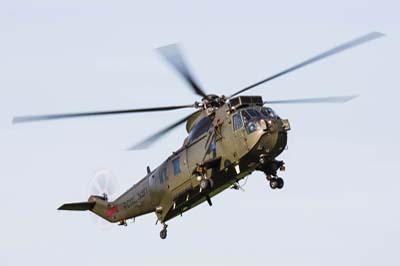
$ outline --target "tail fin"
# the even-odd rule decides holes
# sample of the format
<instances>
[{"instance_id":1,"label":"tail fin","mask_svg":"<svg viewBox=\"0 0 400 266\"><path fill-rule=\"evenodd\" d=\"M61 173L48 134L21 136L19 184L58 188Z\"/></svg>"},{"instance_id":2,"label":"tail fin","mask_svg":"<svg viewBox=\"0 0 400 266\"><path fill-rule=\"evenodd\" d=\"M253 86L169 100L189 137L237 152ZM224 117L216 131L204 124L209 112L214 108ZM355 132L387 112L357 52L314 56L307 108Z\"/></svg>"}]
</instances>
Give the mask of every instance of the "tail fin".
<instances>
[{"instance_id":1,"label":"tail fin","mask_svg":"<svg viewBox=\"0 0 400 266\"><path fill-rule=\"evenodd\" d=\"M117 206L115 206L113 202L108 202L104 197L98 196L90 196L89 200L86 202L68 203L64 204L58 208L58 210L77 211L90 211L94 213L104 219L110 222L117 222L121 220L118 214L119 211Z\"/></svg>"},{"instance_id":2,"label":"tail fin","mask_svg":"<svg viewBox=\"0 0 400 266\"><path fill-rule=\"evenodd\" d=\"M58 210L62 210L77 211L91 211L94 207L96 203L97 202L80 202L78 203L68 203L64 204L58 208Z\"/></svg>"}]
</instances>

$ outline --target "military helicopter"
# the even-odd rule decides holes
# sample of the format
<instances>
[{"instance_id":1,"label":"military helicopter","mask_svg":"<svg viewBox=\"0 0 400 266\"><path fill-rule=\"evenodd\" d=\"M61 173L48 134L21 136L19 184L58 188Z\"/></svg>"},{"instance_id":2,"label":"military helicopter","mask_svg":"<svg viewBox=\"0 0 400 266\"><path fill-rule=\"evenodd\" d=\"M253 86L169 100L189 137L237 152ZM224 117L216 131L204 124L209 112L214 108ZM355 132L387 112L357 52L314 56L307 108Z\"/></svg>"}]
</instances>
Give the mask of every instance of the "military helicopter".
<instances>
[{"instance_id":1,"label":"military helicopter","mask_svg":"<svg viewBox=\"0 0 400 266\"><path fill-rule=\"evenodd\" d=\"M284 150L287 145L287 135L290 128L289 121L280 117L269 105L276 104L325 103L343 103L353 99L357 96L345 96L272 101L264 101L262 96L241 96L244 92L303 67L348 49L384 36L378 32L371 32L320 54L249 86L239 90L229 96L209 94L196 82L189 70L178 45L176 44L158 48L159 52L190 86L193 92L201 97L201 101L194 104L135 109L93 112L14 117L13 123L17 123L93 116L148 112L169 111L186 108L194 108L196 111L159 131L129 149L133 150L146 148L168 132L185 123L188 134L180 148L175 151L159 166L154 169L147 168L147 175L115 200L109 201L107 195L91 195L87 201L83 202L63 204L58 210L81 211L90 211L112 223L127 225L126 221L148 213L155 213L163 227L160 233L162 240L167 237L167 221L206 201L212 207L212 197L228 188L240 189L238 182L255 171L264 172L271 189L282 189L285 181L278 175L278 171L285 171L285 162L276 159Z\"/></svg>"}]
</instances>

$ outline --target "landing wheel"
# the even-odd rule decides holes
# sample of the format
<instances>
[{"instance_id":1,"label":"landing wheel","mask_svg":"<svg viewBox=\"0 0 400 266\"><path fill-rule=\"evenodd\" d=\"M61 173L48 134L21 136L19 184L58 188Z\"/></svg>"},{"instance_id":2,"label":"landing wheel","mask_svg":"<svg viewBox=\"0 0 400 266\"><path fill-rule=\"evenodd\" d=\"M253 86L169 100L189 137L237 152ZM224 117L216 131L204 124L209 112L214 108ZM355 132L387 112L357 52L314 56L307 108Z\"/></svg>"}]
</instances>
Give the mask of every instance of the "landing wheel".
<instances>
[{"instance_id":1,"label":"landing wheel","mask_svg":"<svg viewBox=\"0 0 400 266\"><path fill-rule=\"evenodd\" d=\"M164 223L163 224L163 228L160 232L160 238L162 239L166 239L167 235L167 229L168 225Z\"/></svg>"},{"instance_id":2,"label":"landing wheel","mask_svg":"<svg viewBox=\"0 0 400 266\"><path fill-rule=\"evenodd\" d=\"M278 179L277 177L278 186L277 187L278 189L282 189L284 186L284 180L283 179L279 177Z\"/></svg>"},{"instance_id":3,"label":"landing wheel","mask_svg":"<svg viewBox=\"0 0 400 266\"><path fill-rule=\"evenodd\" d=\"M278 179L276 178L271 178L270 181L270 185L271 189L275 189L278 188L279 184Z\"/></svg>"},{"instance_id":4,"label":"landing wheel","mask_svg":"<svg viewBox=\"0 0 400 266\"><path fill-rule=\"evenodd\" d=\"M162 239L166 239L167 237L167 229L162 229L160 232L160 238Z\"/></svg>"}]
</instances>

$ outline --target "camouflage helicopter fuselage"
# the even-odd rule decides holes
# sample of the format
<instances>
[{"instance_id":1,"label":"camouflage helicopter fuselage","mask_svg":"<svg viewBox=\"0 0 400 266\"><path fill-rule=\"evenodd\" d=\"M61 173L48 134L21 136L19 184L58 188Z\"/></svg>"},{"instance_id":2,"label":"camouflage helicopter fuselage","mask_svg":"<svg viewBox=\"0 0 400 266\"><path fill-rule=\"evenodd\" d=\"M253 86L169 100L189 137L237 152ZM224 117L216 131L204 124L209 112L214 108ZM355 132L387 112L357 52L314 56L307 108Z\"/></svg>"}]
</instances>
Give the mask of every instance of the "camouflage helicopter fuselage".
<instances>
[{"instance_id":1,"label":"camouflage helicopter fuselage","mask_svg":"<svg viewBox=\"0 0 400 266\"><path fill-rule=\"evenodd\" d=\"M288 120L281 119L273 110L267 107L260 96L240 96L245 92L311 64L349 49L384 36L381 32L371 32L341 44L257 82L243 88L226 97L207 93L196 81L188 67L178 45L172 44L157 49L162 56L190 87L192 92L201 97L201 101L193 104L160 106L148 108L53 114L13 117L13 123L20 123L82 117L89 117L133 113L159 112L190 108L200 109L154 134L135 145L131 149L145 148L178 126L186 122L186 128L189 134L182 146L153 171L148 167L147 175L117 199L109 202L107 194L93 195L85 202L63 204L59 209L66 210L91 211L110 222L126 225L126 220L152 212L156 212L157 220L165 226L159 235L164 240L167 235L165 222L205 201L212 205L211 198L228 187L240 188L238 181L257 170L264 172L272 189L282 188L284 184L283 178L277 176L277 171L285 168L283 161L275 160L287 146L287 133L290 129ZM267 104L330 103L345 103L358 96L343 96L277 100L268 101Z\"/></svg>"},{"instance_id":2,"label":"camouflage helicopter fuselage","mask_svg":"<svg viewBox=\"0 0 400 266\"><path fill-rule=\"evenodd\" d=\"M90 210L110 222L124 222L128 219L137 217L148 213L155 212L159 221L163 223L207 200L211 206L211 197L223 191L254 171L259 170L265 172L267 176L275 176L278 169L284 167L282 162L275 159L285 148L287 144L287 131L290 130L288 120L283 120L269 108L265 108L261 97L242 96L234 99L210 113L207 109L199 111L188 120L187 125L188 136L185 140L182 147L176 151L158 167L151 171L135 185L114 201L109 202L102 196L93 195L89 199L91 206Z\"/></svg>"}]
</instances>

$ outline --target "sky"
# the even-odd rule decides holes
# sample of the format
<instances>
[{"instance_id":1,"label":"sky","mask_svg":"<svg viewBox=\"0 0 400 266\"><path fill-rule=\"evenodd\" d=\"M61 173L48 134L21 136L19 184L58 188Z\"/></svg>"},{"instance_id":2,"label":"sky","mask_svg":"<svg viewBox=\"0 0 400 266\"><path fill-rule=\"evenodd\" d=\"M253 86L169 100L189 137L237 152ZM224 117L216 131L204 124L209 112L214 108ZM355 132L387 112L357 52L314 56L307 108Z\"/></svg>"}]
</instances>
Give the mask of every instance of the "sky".
<instances>
[{"instance_id":1,"label":"sky","mask_svg":"<svg viewBox=\"0 0 400 266\"><path fill-rule=\"evenodd\" d=\"M398 1L380 0L290 1L38 1L0 1L0 139L1 179L0 259L2 265L175 265L326 265L399 265L398 248L400 243L399 172L400 127L398 122L400 22ZM12 116L65 112L134 108L175 104L190 104L199 100L153 49L175 42L181 43L191 69L207 92L227 95L336 45L370 32L383 31L385 37L327 59L255 88L249 94L262 95L264 100L345 95L361 95L345 105L275 105L273 110L291 122L288 149L279 158L286 162L285 189L272 192L262 173L255 173L249 177L244 192L227 190L214 198L212 208L204 204L169 222L167 241L159 240L160 225L155 226L156 216L152 214L141 217L127 227L114 227L103 231L93 224L90 213L69 213L56 210L63 202L87 200L88 185L98 169L111 169L124 190L146 175L146 166L155 167L181 145L186 135L184 127L179 127L146 151L125 151L141 139L188 114L190 109L158 114L138 114L12 125Z\"/></svg>"}]
</instances>

